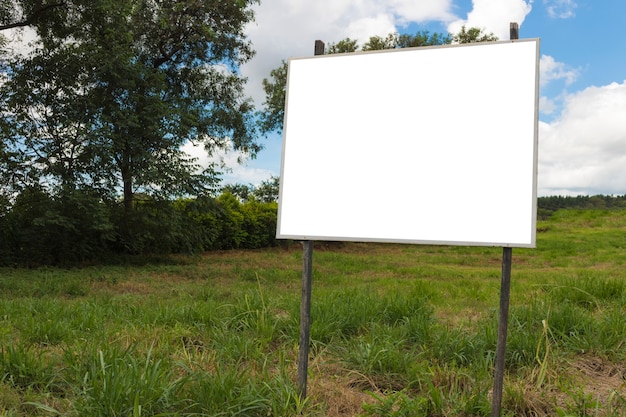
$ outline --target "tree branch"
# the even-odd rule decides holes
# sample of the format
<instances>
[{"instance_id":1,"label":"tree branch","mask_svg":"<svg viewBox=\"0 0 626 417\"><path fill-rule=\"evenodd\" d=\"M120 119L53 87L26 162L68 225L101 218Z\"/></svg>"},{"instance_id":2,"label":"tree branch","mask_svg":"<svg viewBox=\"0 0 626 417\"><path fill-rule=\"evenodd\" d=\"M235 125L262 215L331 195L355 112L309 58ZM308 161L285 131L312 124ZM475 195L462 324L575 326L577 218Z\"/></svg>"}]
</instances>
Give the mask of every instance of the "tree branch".
<instances>
[{"instance_id":1,"label":"tree branch","mask_svg":"<svg viewBox=\"0 0 626 417\"><path fill-rule=\"evenodd\" d=\"M0 25L0 31L15 28L29 26L36 22L41 16L49 10L57 7L61 7L67 5L64 1L62 2L54 3L43 5L36 7L28 17L21 21L11 23L3 25Z\"/></svg>"}]
</instances>

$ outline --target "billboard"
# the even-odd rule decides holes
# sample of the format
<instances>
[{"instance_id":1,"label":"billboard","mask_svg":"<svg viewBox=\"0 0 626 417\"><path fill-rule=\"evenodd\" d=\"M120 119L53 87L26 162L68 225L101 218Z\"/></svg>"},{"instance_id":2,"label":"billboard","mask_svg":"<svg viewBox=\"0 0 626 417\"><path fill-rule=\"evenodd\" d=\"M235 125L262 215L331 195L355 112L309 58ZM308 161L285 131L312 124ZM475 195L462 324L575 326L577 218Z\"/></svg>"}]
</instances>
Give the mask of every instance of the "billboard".
<instances>
[{"instance_id":1,"label":"billboard","mask_svg":"<svg viewBox=\"0 0 626 417\"><path fill-rule=\"evenodd\" d=\"M334 240L515 247L535 247L539 62L539 39L392 50L291 59L289 63L280 186L277 238L304 240Z\"/></svg>"}]
</instances>

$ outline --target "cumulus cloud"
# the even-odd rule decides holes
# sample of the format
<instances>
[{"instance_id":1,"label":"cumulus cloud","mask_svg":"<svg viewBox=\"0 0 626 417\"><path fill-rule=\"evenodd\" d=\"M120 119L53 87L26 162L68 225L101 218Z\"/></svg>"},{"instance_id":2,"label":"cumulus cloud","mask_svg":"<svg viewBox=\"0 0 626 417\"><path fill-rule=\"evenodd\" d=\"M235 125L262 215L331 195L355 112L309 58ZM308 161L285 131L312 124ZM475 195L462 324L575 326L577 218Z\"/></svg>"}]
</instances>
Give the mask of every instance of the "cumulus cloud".
<instances>
[{"instance_id":1,"label":"cumulus cloud","mask_svg":"<svg viewBox=\"0 0 626 417\"><path fill-rule=\"evenodd\" d=\"M400 22L410 21L411 22L420 22L428 20L447 22L456 19L452 12L452 0L428 1L402 0L393 0L389 2L394 13L398 18Z\"/></svg>"},{"instance_id":2,"label":"cumulus cloud","mask_svg":"<svg viewBox=\"0 0 626 417\"><path fill-rule=\"evenodd\" d=\"M540 59L540 86L543 88L556 81L562 81L566 87L572 85L578 78L580 74L580 70L573 68L562 62L556 61L552 56L546 55L542 55ZM544 96L540 97L539 108L542 114L547 115L555 114L562 105L563 100L567 93L562 93L557 96L550 97Z\"/></svg>"},{"instance_id":3,"label":"cumulus cloud","mask_svg":"<svg viewBox=\"0 0 626 417\"><path fill-rule=\"evenodd\" d=\"M447 30L451 33L458 33L462 26L480 28L489 33L494 33L499 39L504 40L509 39L511 22L516 22L521 26L526 17L530 12L532 8L532 1L518 0L472 0L473 8L468 14L466 18L453 21L449 25Z\"/></svg>"},{"instance_id":4,"label":"cumulus cloud","mask_svg":"<svg viewBox=\"0 0 626 417\"><path fill-rule=\"evenodd\" d=\"M578 78L580 71L567 65L564 63L555 61L554 57L547 55L542 55L540 61L540 81L542 86L552 81L559 80L564 80L566 85L571 85Z\"/></svg>"},{"instance_id":5,"label":"cumulus cloud","mask_svg":"<svg viewBox=\"0 0 626 417\"><path fill-rule=\"evenodd\" d=\"M539 123L539 195L570 194L626 194L626 117L626 82L598 87L591 87L566 97L563 111L558 119L550 123Z\"/></svg>"},{"instance_id":6,"label":"cumulus cloud","mask_svg":"<svg viewBox=\"0 0 626 417\"><path fill-rule=\"evenodd\" d=\"M573 0L544 0L543 2L545 6L549 16L552 18L564 19L571 18L575 16L575 10L577 6L576 2Z\"/></svg>"},{"instance_id":7,"label":"cumulus cloud","mask_svg":"<svg viewBox=\"0 0 626 417\"><path fill-rule=\"evenodd\" d=\"M545 114L549 115L554 113L557 107L555 101L545 96L541 96L539 100L539 108L542 113Z\"/></svg>"}]
</instances>

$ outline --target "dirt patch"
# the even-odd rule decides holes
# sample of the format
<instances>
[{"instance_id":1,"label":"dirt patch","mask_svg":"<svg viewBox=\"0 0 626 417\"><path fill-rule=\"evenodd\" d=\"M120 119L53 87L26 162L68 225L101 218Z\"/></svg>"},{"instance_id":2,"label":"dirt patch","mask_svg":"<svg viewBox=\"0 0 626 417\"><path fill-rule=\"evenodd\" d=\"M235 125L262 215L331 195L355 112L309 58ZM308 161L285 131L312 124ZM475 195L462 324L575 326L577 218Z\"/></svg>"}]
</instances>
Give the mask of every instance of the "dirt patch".
<instances>
[{"instance_id":1,"label":"dirt patch","mask_svg":"<svg viewBox=\"0 0 626 417\"><path fill-rule=\"evenodd\" d=\"M581 357L572 362L572 368L582 375L585 388L585 392L592 394L596 397L607 399L616 391L626 395L626 363L613 363L601 358L595 357Z\"/></svg>"}]
</instances>

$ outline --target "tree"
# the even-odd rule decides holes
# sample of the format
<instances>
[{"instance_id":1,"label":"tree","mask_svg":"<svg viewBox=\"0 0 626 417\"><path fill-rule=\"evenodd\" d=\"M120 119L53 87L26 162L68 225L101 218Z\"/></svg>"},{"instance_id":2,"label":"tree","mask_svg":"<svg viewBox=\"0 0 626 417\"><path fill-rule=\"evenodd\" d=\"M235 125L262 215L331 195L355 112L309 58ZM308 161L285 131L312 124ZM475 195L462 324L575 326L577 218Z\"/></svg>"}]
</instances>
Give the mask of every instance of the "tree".
<instances>
[{"instance_id":1,"label":"tree","mask_svg":"<svg viewBox=\"0 0 626 417\"><path fill-rule=\"evenodd\" d=\"M274 176L270 176L270 178L261 182L259 185L255 186L252 184L228 184L221 188L222 193L227 193L231 194L237 198L243 203L255 200L264 203L277 202L279 195L279 177Z\"/></svg>"},{"instance_id":2,"label":"tree","mask_svg":"<svg viewBox=\"0 0 626 417\"><path fill-rule=\"evenodd\" d=\"M331 43L326 47L325 54L349 53L354 52L358 50L358 41L348 38L346 38L336 43Z\"/></svg>"},{"instance_id":3,"label":"tree","mask_svg":"<svg viewBox=\"0 0 626 417\"><path fill-rule=\"evenodd\" d=\"M460 31L456 34L452 36L452 42L455 43L463 44L481 42L496 41L499 39L493 33L485 34L482 29L476 28L471 28L467 29L464 25Z\"/></svg>"},{"instance_id":4,"label":"tree","mask_svg":"<svg viewBox=\"0 0 626 417\"><path fill-rule=\"evenodd\" d=\"M201 2L193 0L131 0L122 2L106 0L67 0L62 7L54 8L32 23L40 36L35 49L27 58L13 60L0 96L5 112L4 137L24 152L20 167L30 174L36 167L47 176L36 178L41 183L72 187L86 186L115 193L121 189L125 210L132 210L134 193L142 191L161 196L201 193L214 186L216 173L214 167L198 175L196 162L180 150L188 140L203 143L208 152L231 146L254 156L260 147L256 142L251 101L243 95L245 79L238 73L239 66L253 56L253 51L243 32L244 25L254 18L250 7L254 0L231 2Z\"/></svg>"},{"instance_id":5,"label":"tree","mask_svg":"<svg viewBox=\"0 0 626 417\"><path fill-rule=\"evenodd\" d=\"M272 176L267 180L262 181L261 184L256 187L253 192L254 197L259 201L265 203L275 202L278 201L279 195L279 177Z\"/></svg>"},{"instance_id":6,"label":"tree","mask_svg":"<svg viewBox=\"0 0 626 417\"><path fill-rule=\"evenodd\" d=\"M80 76L76 77L82 66L67 50L54 50L45 55L35 55L31 59L15 61L10 71L11 75L5 87L0 92L6 110L0 131L8 148L12 153L9 158L15 171L19 167L20 188L41 184L60 185L64 188L77 186L80 182L79 178L86 173L86 167L93 163L89 150L90 122L85 93Z\"/></svg>"},{"instance_id":7,"label":"tree","mask_svg":"<svg viewBox=\"0 0 626 417\"><path fill-rule=\"evenodd\" d=\"M262 83L266 98L263 104L265 109L261 117L261 130L265 133L273 131L282 132L284 113L286 88L288 64L284 59L280 66L274 69L270 73L270 79L263 79Z\"/></svg>"},{"instance_id":8,"label":"tree","mask_svg":"<svg viewBox=\"0 0 626 417\"><path fill-rule=\"evenodd\" d=\"M241 202L245 202L249 201L254 191L254 186L251 184L245 184L237 183L235 184L228 184L224 186L221 190L222 194L227 193L231 194L237 198Z\"/></svg>"}]
</instances>

